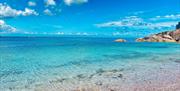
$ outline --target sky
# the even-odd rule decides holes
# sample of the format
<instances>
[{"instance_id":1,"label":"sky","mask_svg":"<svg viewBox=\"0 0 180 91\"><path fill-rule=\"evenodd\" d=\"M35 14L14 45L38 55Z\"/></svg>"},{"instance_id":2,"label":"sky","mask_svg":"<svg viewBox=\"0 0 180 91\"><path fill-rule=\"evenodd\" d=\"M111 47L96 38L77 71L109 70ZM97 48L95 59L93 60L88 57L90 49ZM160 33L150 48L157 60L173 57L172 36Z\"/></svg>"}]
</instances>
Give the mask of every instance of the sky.
<instances>
[{"instance_id":1,"label":"sky","mask_svg":"<svg viewBox=\"0 0 180 91\"><path fill-rule=\"evenodd\" d=\"M134 37L140 37L145 36L156 33L169 30L173 30L180 19L180 0L0 0L0 36L53 36L72 35L95 36L111 36Z\"/></svg>"}]
</instances>

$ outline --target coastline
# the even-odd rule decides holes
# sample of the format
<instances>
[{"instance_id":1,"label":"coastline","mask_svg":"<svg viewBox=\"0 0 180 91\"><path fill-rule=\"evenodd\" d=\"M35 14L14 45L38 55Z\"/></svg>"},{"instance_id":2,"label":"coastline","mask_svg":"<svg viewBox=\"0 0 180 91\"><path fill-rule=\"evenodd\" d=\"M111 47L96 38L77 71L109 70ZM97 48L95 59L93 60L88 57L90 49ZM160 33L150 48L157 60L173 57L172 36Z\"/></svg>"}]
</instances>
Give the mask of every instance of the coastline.
<instances>
[{"instance_id":1,"label":"coastline","mask_svg":"<svg viewBox=\"0 0 180 91\"><path fill-rule=\"evenodd\" d=\"M180 60L167 57L165 57L163 62L157 61L153 61L137 62L129 63L129 68L106 69L99 69L89 74L81 74L67 78L61 78L55 77L57 78L50 79L45 82L33 84L32 86L29 86L21 88L13 88L13 91L179 91L180 89ZM178 57L178 55L175 56Z\"/></svg>"}]
</instances>

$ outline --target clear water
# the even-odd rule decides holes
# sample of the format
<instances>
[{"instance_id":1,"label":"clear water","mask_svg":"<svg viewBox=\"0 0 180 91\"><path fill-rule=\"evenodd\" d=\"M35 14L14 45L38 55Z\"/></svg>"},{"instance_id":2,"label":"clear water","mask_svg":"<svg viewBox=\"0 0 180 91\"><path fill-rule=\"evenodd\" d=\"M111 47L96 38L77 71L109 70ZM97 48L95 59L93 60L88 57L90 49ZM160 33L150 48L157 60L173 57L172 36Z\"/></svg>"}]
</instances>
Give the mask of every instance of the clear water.
<instances>
[{"instance_id":1,"label":"clear water","mask_svg":"<svg viewBox=\"0 0 180 91\"><path fill-rule=\"evenodd\" d=\"M71 78L79 74L90 74L94 72L99 69L104 69L131 68L133 63L144 62L163 62L175 60L180 60L180 44L172 43L137 43L133 42L121 43L117 43L113 42L114 38L98 38L76 37L41 37L43 38L31 37L27 38L23 37L1 37L0 40L0 88L2 91L11 90L16 87L26 87L32 85L36 83L40 83L47 82L55 78Z\"/></svg>"}]
</instances>

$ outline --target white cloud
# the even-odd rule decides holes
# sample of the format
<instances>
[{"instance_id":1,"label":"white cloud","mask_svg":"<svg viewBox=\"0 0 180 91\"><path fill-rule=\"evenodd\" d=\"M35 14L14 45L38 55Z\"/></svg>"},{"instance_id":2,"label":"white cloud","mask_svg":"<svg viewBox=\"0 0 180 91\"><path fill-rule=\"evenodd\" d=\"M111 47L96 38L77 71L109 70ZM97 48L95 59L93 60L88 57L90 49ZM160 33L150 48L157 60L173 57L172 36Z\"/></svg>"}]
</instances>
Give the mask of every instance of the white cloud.
<instances>
[{"instance_id":1,"label":"white cloud","mask_svg":"<svg viewBox=\"0 0 180 91\"><path fill-rule=\"evenodd\" d=\"M60 35L73 35L82 36L95 35L99 35L97 33L93 33L83 32L71 32L67 33L63 32L57 32L53 34Z\"/></svg>"},{"instance_id":2,"label":"white cloud","mask_svg":"<svg viewBox=\"0 0 180 91\"><path fill-rule=\"evenodd\" d=\"M0 17L12 17L20 15L20 13L23 11L18 11L14 9L13 9L9 6L8 5L0 4Z\"/></svg>"},{"instance_id":3,"label":"white cloud","mask_svg":"<svg viewBox=\"0 0 180 91\"><path fill-rule=\"evenodd\" d=\"M27 8L26 7L24 11L20 10L18 10L14 9L9 6L5 4L1 4L0 2L0 18L12 17L21 16L35 15L38 15L38 13L34 10Z\"/></svg>"},{"instance_id":4,"label":"white cloud","mask_svg":"<svg viewBox=\"0 0 180 91\"><path fill-rule=\"evenodd\" d=\"M86 32L77 32L71 35L82 35L84 36L91 35Z\"/></svg>"},{"instance_id":5,"label":"white cloud","mask_svg":"<svg viewBox=\"0 0 180 91\"><path fill-rule=\"evenodd\" d=\"M64 35L66 33L62 32L58 32L54 34L60 35Z\"/></svg>"},{"instance_id":6,"label":"white cloud","mask_svg":"<svg viewBox=\"0 0 180 91\"><path fill-rule=\"evenodd\" d=\"M49 9L45 9L44 12L44 14L49 15L54 15L52 13Z\"/></svg>"},{"instance_id":7,"label":"white cloud","mask_svg":"<svg viewBox=\"0 0 180 91\"><path fill-rule=\"evenodd\" d=\"M160 16L156 16L156 17L149 19L151 20L155 20L153 21L159 20L172 19L170 20L174 19L172 20L180 19L180 14L172 14L170 15Z\"/></svg>"},{"instance_id":8,"label":"white cloud","mask_svg":"<svg viewBox=\"0 0 180 91\"><path fill-rule=\"evenodd\" d=\"M21 13L23 16L35 15L38 15L38 13L34 10L27 8L24 9L26 10Z\"/></svg>"},{"instance_id":9,"label":"white cloud","mask_svg":"<svg viewBox=\"0 0 180 91\"><path fill-rule=\"evenodd\" d=\"M37 32L30 32L29 32L26 31L21 33L25 34L40 34Z\"/></svg>"},{"instance_id":10,"label":"white cloud","mask_svg":"<svg viewBox=\"0 0 180 91\"><path fill-rule=\"evenodd\" d=\"M113 32L112 35L115 36L121 35L121 33L119 32Z\"/></svg>"},{"instance_id":11,"label":"white cloud","mask_svg":"<svg viewBox=\"0 0 180 91\"><path fill-rule=\"evenodd\" d=\"M30 1L28 3L29 6L36 6L36 2Z\"/></svg>"},{"instance_id":12,"label":"white cloud","mask_svg":"<svg viewBox=\"0 0 180 91\"><path fill-rule=\"evenodd\" d=\"M123 27L127 28L140 29L156 29L169 28L173 27L178 23L175 21L171 22L173 21L168 22L170 21L166 22L159 22L153 23L149 22L145 22L144 19L140 18L136 16L131 16L129 17L125 17L124 19L116 21L112 21L100 24L96 24L96 26L101 28L106 27L112 27L125 28Z\"/></svg>"},{"instance_id":13,"label":"white cloud","mask_svg":"<svg viewBox=\"0 0 180 91\"><path fill-rule=\"evenodd\" d=\"M1 20L0 21L0 33L4 32L2 33L7 32L5 33L10 32L16 32L16 28L15 28L11 26L6 24L5 21Z\"/></svg>"},{"instance_id":14,"label":"white cloud","mask_svg":"<svg viewBox=\"0 0 180 91\"><path fill-rule=\"evenodd\" d=\"M128 16L130 17L125 17L124 19L116 21L113 21L105 23L100 24L96 24L97 27L125 27L138 26L143 26L147 24L143 21L143 19L136 16Z\"/></svg>"},{"instance_id":15,"label":"white cloud","mask_svg":"<svg viewBox=\"0 0 180 91\"><path fill-rule=\"evenodd\" d=\"M65 4L69 6L73 4L78 4L87 3L89 1L87 0L64 0Z\"/></svg>"},{"instance_id":16,"label":"white cloud","mask_svg":"<svg viewBox=\"0 0 180 91\"><path fill-rule=\"evenodd\" d=\"M176 22L158 22L160 23L155 23L148 26L150 27L172 27L176 25L178 23Z\"/></svg>"},{"instance_id":17,"label":"white cloud","mask_svg":"<svg viewBox=\"0 0 180 91\"><path fill-rule=\"evenodd\" d=\"M48 6L55 6L56 4L55 0L45 0L45 4Z\"/></svg>"}]
</instances>

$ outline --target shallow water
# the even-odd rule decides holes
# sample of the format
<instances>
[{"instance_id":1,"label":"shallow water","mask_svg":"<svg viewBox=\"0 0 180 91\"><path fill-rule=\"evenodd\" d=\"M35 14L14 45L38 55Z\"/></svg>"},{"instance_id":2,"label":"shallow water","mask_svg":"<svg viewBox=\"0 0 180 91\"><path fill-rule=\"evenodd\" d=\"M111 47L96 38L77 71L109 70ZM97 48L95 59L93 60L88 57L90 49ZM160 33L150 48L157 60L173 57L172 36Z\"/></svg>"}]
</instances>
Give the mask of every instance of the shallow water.
<instances>
[{"instance_id":1,"label":"shallow water","mask_svg":"<svg viewBox=\"0 0 180 91\"><path fill-rule=\"evenodd\" d=\"M3 91L7 91L12 90L15 88L27 88L31 90L31 86L38 83L44 83L49 82L57 78L71 78L79 76L82 74L90 75L96 72L100 69L106 70L121 69L125 70L134 69L140 67L140 64L145 64L151 63L151 65L146 65L146 67L152 68L158 66L158 64L166 63L171 62L178 62L180 59L180 45L175 43L137 43L133 42L121 43L117 43L113 42L114 38L99 38L77 37L28 37L30 38L24 37L1 37L0 40L0 84L0 89ZM138 66L134 64L138 64Z\"/></svg>"}]
</instances>

